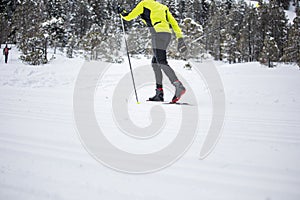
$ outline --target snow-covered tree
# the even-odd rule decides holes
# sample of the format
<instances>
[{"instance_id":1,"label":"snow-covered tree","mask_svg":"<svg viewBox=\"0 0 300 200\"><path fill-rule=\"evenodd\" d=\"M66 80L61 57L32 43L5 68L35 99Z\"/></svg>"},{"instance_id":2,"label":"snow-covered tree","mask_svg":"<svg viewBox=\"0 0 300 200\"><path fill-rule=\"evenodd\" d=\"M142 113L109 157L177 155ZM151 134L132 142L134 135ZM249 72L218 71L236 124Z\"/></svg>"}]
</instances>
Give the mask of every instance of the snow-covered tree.
<instances>
[{"instance_id":1,"label":"snow-covered tree","mask_svg":"<svg viewBox=\"0 0 300 200\"><path fill-rule=\"evenodd\" d=\"M0 33L0 45L7 42L15 42L15 34L16 30L12 28L11 24L12 22L13 15L18 5L18 1L16 0L2 0L0 6L0 28L1 26Z\"/></svg>"},{"instance_id":2,"label":"snow-covered tree","mask_svg":"<svg viewBox=\"0 0 300 200\"><path fill-rule=\"evenodd\" d=\"M39 1L27 0L3 0L0 9L1 26L0 33L0 42L10 41L18 43L24 55L29 54L37 49L41 49L38 54L47 59L47 46L65 48L67 56L71 58L76 50L85 50L89 59L100 59L116 61L120 50L124 48L120 17L113 11L117 4L129 11L141 0L117 0L113 1L105 0L43 0ZM287 62L296 62L291 52L297 52L295 42L292 44L291 40L297 41L297 28L295 24L289 26L289 31L287 31L287 21L284 10L290 6L290 0L272 0L268 1L258 0L259 6L252 7L243 1L222 0L163 0L164 4L168 6L172 13L181 25L186 36L186 41L191 51L191 57L196 57L204 48L217 60L223 60L231 62L243 62L260 60L270 48L266 48L266 45L273 46L266 41L274 41L279 53L278 58L272 58L272 62L283 60ZM128 43L131 54L151 54L149 33L138 20L129 22L125 22L125 26L128 36ZM180 58L176 50L177 44L174 37L169 48L169 57ZM294 4L299 17L299 0L294 0ZM105 50L106 47L114 48Z\"/></svg>"},{"instance_id":3,"label":"snow-covered tree","mask_svg":"<svg viewBox=\"0 0 300 200\"><path fill-rule=\"evenodd\" d=\"M240 29L238 30L237 41L237 48L239 49L241 61L246 62L250 62L256 60L255 52L257 48L260 48L256 41L259 41L259 31L257 31L258 27L257 23L258 19L258 16L255 8L251 6L247 6L245 3L243 7L243 12L241 14L244 16L242 21L240 23Z\"/></svg>"},{"instance_id":4,"label":"snow-covered tree","mask_svg":"<svg viewBox=\"0 0 300 200\"><path fill-rule=\"evenodd\" d=\"M186 4L185 0L180 0L179 3L178 7L179 13L179 20L182 21L186 16Z\"/></svg>"},{"instance_id":5,"label":"snow-covered tree","mask_svg":"<svg viewBox=\"0 0 300 200\"><path fill-rule=\"evenodd\" d=\"M189 53L188 58L192 58L197 59L201 57L201 54L205 53L205 48L202 42L199 40L198 39L203 36L203 27L191 18L186 18L181 25L181 28L185 36L186 35L187 36L185 40L187 47L188 45ZM179 55L176 48L175 50L174 48L174 52L170 52L176 57L180 56Z\"/></svg>"},{"instance_id":6,"label":"snow-covered tree","mask_svg":"<svg viewBox=\"0 0 300 200\"><path fill-rule=\"evenodd\" d=\"M288 37L287 44L284 50L284 54L282 58L283 61L286 62L296 62L300 69L300 16L298 15L294 20L288 32Z\"/></svg>"},{"instance_id":7,"label":"snow-covered tree","mask_svg":"<svg viewBox=\"0 0 300 200\"><path fill-rule=\"evenodd\" d=\"M231 9L230 13L226 15L226 22L223 26L224 30L222 33L223 42L222 46L223 52L223 58L229 62L229 63L233 63L241 61L241 56L242 56L240 48L238 48L239 43L237 43L241 41L241 30L244 19L244 11L243 13L241 8L239 4L233 4L231 8Z\"/></svg>"},{"instance_id":8,"label":"snow-covered tree","mask_svg":"<svg viewBox=\"0 0 300 200\"><path fill-rule=\"evenodd\" d=\"M65 23L63 18L57 18L53 17L53 18L42 23L42 29L45 34L50 38L49 41L51 46L55 48L54 53L56 53L56 50L57 46L62 47L64 47L66 43L66 34L64 24Z\"/></svg>"},{"instance_id":9,"label":"snow-covered tree","mask_svg":"<svg viewBox=\"0 0 300 200\"><path fill-rule=\"evenodd\" d=\"M132 28L128 29L127 33L128 35L128 47L131 54L146 54L150 52L146 50L150 48L151 48L151 38L150 33L147 27L146 27L138 21L135 22L140 25L138 25L134 24Z\"/></svg>"},{"instance_id":10,"label":"snow-covered tree","mask_svg":"<svg viewBox=\"0 0 300 200\"><path fill-rule=\"evenodd\" d=\"M290 5L290 0L277 0L277 4L286 10L288 10Z\"/></svg>"},{"instance_id":11,"label":"snow-covered tree","mask_svg":"<svg viewBox=\"0 0 300 200\"><path fill-rule=\"evenodd\" d=\"M205 40L206 51L210 52L213 57L217 60L222 60L224 55L222 51L224 51L222 49L224 46L224 36L226 35L224 31L224 25L229 22L227 17L226 19L225 12L222 6L222 2L214 1L212 1L209 10L209 19L204 30L205 37L206 41Z\"/></svg>"},{"instance_id":12,"label":"snow-covered tree","mask_svg":"<svg viewBox=\"0 0 300 200\"><path fill-rule=\"evenodd\" d=\"M209 3L205 0L196 0L194 6L195 4L195 21L198 23L200 23L200 25L204 26L208 19L209 15Z\"/></svg>"},{"instance_id":13,"label":"snow-covered tree","mask_svg":"<svg viewBox=\"0 0 300 200\"><path fill-rule=\"evenodd\" d=\"M106 31L110 28L105 27L101 27L96 24L94 24L80 42L82 48L87 52L86 57L87 59L92 60L103 60L109 62L119 62L120 60L121 53L120 52L122 35Z\"/></svg>"},{"instance_id":14,"label":"snow-covered tree","mask_svg":"<svg viewBox=\"0 0 300 200\"><path fill-rule=\"evenodd\" d=\"M163 3L164 5L168 6L169 9L172 14L176 19L180 19L180 16L179 18L180 14L178 8L177 10L178 6L178 5L176 1L172 0L164 0Z\"/></svg>"},{"instance_id":15,"label":"snow-covered tree","mask_svg":"<svg viewBox=\"0 0 300 200\"><path fill-rule=\"evenodd\" d=\"M282 3L279 3L274 0L271 0L269 4L269 22L268 31L271 31L272 35L278 46L280 52L279 53L280 58L283 54L283 51L285 44L287 40L287 24L288 20L286 19L284 10L282 6L279 5ZM279 62L279 57L278 60Z\"/></svg>"},{"instance_id":16,"label":"snow-covered tree","mask_svg":"<svg viewBox=\"0 0 300 200\"><path fill-rule=\"evenodd\" d=\"M195 11L194 2L198 0L185 0L186 12L186 18L190 18L195 19Z\"/></svg>"},{"instance_id":17,"label":"snow-covered tree","mask_svg":"<svg viewBox=\"0 0 300 200\"><path fill-rule=\"evenodd\" d=\"M274 67L273 62L279 61L278 60L280 52L277 44L275 40L271 35L271 33L267 33L264 41L264 45L260 55L260 63L261 63L268 66L269 67Z\"/></svg>"},{"instance_id":18,"label":"snow-covered tree","mask_svg":"<svg viewBox=\"0 0 300 200\"><path fill-rule=\"evenodd\" d=\"M35 2L28 0L24 0L21 2L21 6L17 7L17 9L14 14L13 21L13 28L17 30L17 37L16 39L18 43L19 48L21 49L22 53L21 59L26 62L33 65L38 65L47 62L47 58L45 52L45 38L41 30L41 23L43 20L43 15L42 11L43 3L41 2Z\"/></svg>"}]
</instances>

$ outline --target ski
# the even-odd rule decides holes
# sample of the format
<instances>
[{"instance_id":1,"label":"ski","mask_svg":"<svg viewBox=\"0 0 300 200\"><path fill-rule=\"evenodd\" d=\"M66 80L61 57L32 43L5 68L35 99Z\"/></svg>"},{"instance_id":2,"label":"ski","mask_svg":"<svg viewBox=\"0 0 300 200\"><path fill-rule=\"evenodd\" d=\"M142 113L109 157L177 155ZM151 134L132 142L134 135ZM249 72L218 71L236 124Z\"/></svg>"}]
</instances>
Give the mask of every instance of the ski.
<instances>
[{"instance_id":1,"label":"ski","mask_svg":"<svg viewBox=\"0 0 300 200\"><path fill-rule=\"evenodd\" d=\"M146 100L146 102L154 102L156 104L171 105L181 105L192 106L192 104L185 102L176 102L176 103L165 101L154 101Z\"/></svg>"},{"instance_id":2,"label":"ski","mask_svg":"<svg viewBox=\"0 0 300 200\"><path fill-rule=\"evenodd\" d=\"M146 102L150 102L159 103L169 103L166 101L156 101L146 100Z\"/></svg>"},{"instance_id":3,"label":"ski","mask_svg":"<svg viewBox=\"0 0 300 200\"><path fill-rule=\"evenodd\" d=\"M175 103L171 102L167 102L169 103L164 103L162 104L173 105L182 105L193 106L189 103L183 102L177 102Z\"/></svg>"}]
</instances>

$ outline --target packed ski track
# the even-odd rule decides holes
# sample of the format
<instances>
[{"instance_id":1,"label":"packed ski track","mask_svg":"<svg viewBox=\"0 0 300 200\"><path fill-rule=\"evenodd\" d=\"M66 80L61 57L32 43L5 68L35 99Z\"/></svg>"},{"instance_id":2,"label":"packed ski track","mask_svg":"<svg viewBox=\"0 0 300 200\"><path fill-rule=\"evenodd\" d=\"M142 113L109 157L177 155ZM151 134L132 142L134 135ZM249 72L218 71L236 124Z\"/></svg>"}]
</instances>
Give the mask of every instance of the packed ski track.
<instances>
[{"instance_id":1,"label":"packed ski track","mask_svg":"<svg viewBox=\"0 0 300 200\"><path fill-rule=\"evenodd\" d=\"M202 77L197 75L194 69L188 70L182 68L186 62L171 60L170 64L180 76L190 84L197 97L197 104L194 108L199 110L199 125L197 137L191 147L182 158L169 167L154 173L135 175L117 172L99 163L85 150L76 131L73 113L73 92L76 79L84 61L80 58L68 59L58 53L50 64L39 66L31 66L24 64L18 59L19 54L14 45L7 65L1 58L0 69L0 199L62 199L153 200L187 199L191 200L208 199L225 200L229 199L248 200L300 200L300 134L300 95L298 86L300 85L300 73L297 66L278 64L276 68L269 69L257 63L228 64L219 62L214 62L223 81L226 98L226 116L222 135L212 153L204 160L199 160L199 153L211 121L212 105L209 91ZM137 141L123 134L118 128L113 119L111 105L114 89L119 81L129 70L128 63L118 64L109 64L98 61L99 67L109 67L99 82L95 96L95 114L108 139L117 146L129 152L146 153L158 150L174 139L180 120L180 110L182 105L165 105L146 102L147 98L155 93L154 86L147 85L137 89L141 104L137 106L134 96L125 97L119 101L128 101L128 107L131 120L140 126L147 126L151 121L149 114L152 107L158 105L164 109L167 116L166 133L144 141ZM133 68L143 65L149 65L151 59L143 58L132 60ZM165 99L172 98L173 88L165 77L166 92ZM183 97L181 102L191 103Z\"/></svg>"}]
</instances>

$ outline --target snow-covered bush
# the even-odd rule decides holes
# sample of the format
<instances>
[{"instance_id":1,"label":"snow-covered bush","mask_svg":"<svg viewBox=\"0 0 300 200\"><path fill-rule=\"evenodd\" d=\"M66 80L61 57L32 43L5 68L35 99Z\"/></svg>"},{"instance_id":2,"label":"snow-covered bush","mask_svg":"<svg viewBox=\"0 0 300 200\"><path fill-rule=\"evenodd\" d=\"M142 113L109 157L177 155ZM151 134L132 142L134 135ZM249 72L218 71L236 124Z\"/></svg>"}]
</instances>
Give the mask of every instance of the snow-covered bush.
<instances>
[{"instance_id":1,"label":"snow-covered bush","mask_svg":"<svg viewBox=\"0 0 300 200\"><path fill-rule=\"evenodd\" d=\"M261 53L260 56L259 60L261 64L267 65L269 67L274 67L273 61L274 62L279 61L279 50L277 45L276 42L273 37L271 37L268 35L265 39L263 48Z\"/></svg>"},{"instance_id":2,"label":"snow-covered bush","mask_svg":"<svg viewBox=\"0 0 300 200\"><path fill-rule=\"evenodd\" d=\"M186 18L183 22L182 27L181 27L184 34L185 35L189 37L186 37L185 41L189 49L189 57L192 58L196 59L200 57L205 51L204 45L198 41L195 41L198 39L203 36L203 27L192 19L190 18Z\"/></svg>"},{"instance_id":3,"label":"snow-covered bush","mask_svg":"<svg viewBox=\"0 0 300 200\"><path fill-rule=\"evenodd\" d=\"M55 48L56 50L56 47L62 47L66 45L66 36L64 24L64 19L60 18L57 18L53 17L52 19L48 20L41 24L43 32L49 36L49 45Z\"/></svg>"},{"instance_id":4,"label":"snow-covered bush","mask_svg":"<svg viewBox=\"0 0 300 200\"><path fill-rule=\"evenodd\" d=\"M122 36L120 33L118 34L111 32L109 32L106 26L100 27L97 25L95 23L82 39L80 42L81 47L85 50L86 54L85 55L86 59L91 60L100 60L108 62L120 62L121 56L122 56L120 51L121 47L121 40Z\"/></svg>"},{"instance_id":5,"label":"snow-covered bush","mask_svg":"<svg viewBox=\"0 0 300 200\"><path fill-rule=\"evenodd\" d=\"M144 27L143 27L140 25L134 25L128 32L128 44L129 52L132 54L147 54L152 53L152 49L150 52L148 49L151 49L151 37L148 28Z\"/></svg>"},{"instance_id":6,"label":"snow-covered bush","mask_svg":"<svg viewBox=\"0 0 300 200\"><path fill-rule=\"evenodd\" d=\"M34 38L30 38L25 42L20 43L19 48L21 49L22 53L22 54L20 57L21 60L31 65L35 65L46 64L48 61L45 55L45 50L41 45L44 41L37 37L32 37Z\"/></svg>"}]
</instances>

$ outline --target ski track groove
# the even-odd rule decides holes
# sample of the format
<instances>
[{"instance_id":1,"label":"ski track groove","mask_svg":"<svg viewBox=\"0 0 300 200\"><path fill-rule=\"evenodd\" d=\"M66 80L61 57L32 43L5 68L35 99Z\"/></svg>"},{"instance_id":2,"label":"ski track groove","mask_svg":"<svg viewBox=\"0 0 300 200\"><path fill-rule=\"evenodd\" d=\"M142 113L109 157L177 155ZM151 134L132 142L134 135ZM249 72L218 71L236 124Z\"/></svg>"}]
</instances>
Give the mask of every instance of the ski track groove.
<instances>
[{"instance_id":1,"label":"ski track groove","mask_svg":"<svg viewBox=\"0 0 300 200\"><path fill-rule=\"evenodd\" d=\"M258 169L262 169L262 167L258 166L240 165L232 164L231 167L235 166L234 169L227 165L227 169L221 168L212 170L212 166L223 164L218 162L211 166L201 166L200 167L201 174L206 174L199 179L194 176L194 173L199 173L199 166L196 165L192 162L188 162L183 165L174 167L169 174L164 176L171 178L175 178L180 171L187 172L181 179L181 185L187 184L196 185L200 183L211 184L220 186L224 187L237 186L242 188L251 186L253 189L255 181L260 181L266 184L268 183L277 182L277 184L282 186L291 185L295 186L300 184L300 181L295 177L287 177L283 175L280 175L280 169L270 169L272 168L264 169L260 173ZM69 152L61 151L62 150L51 147L47 153L45 151L45 147L41 148L41 146L34 145L28 148L11 148L9 144L6 148L1 144L0 148L2 153L6 151L20 153L29 154L39 160L43 157L43 159L46 159L50 162L62 162L60 161L69 162L74 164L78 163L90 164L92 167L94 163L84 160L84 155L81 155L75 158L70 157ZM222 175L223 179L212 180L211 176L212 177L217 177ZM298 194L299 196L299 192L293 192L293 188L288 192ZM26 146L31 144L21 144L21 146ZM58 151L57 153L50 151L51 150ZM37 148L35 151L29 149L34 149ZM38 151L36 150L43 150L43 152ZM19 173L23 174L19 170L18 174ZM267 189L272 190L272 187ZM39 176L38 179L43 178ZM50 181L48 179L43 181ZM201 165L200 161L198 165ZM193 163L193 164L189 165L189 163ZM300 171L297 171L298 175ZM265 173L268 171L270 173Z\"/></svg>"},{"instance_id":2,"label":"ski track groove","mask_svg":"<svg viewBox=\"0 0 300 200\"><path fill-rule=\"evenodd\" d=\"M42 158L47 159L52 162L58 161L61 162L67 161L65 162L80 163L93 163L94 160L87 157L86 156L87 153L83 150L81 146L79 146L82 151L77 150L68 148L60 148L55 146L45 145L40 145L31 143L27 143L16 141L2 140L1 138L0 142L1 144L0 148L2 153L6 151L11 153L15 152L19 155L20 153L29 155L36 156L37 160ZM16 145L13 147L9 146L9 144L12 145Z\"/></svg>"},{"instance_id":3,"label":"ski track groove","mask_svg":"<svg viewBox=\"0 0 300 200\"><path fill-rule=\"evenodd\" d=\"M75 130L72 109L72 90L76 75L75 70L70 75L60 67L32 68L17 62L17 66L2 67L0 74L1 79L0 98L0 199L106 199L136 199L151 200L188 199L207 199L280 200L284 199L293 200L298 200L300 196L300 179L299 156L300 136L298 132L300 128L298 100L292 91L292 96L283 100L279 98L282 94L256 86L249 91L245 92L250 86L249 81L263 80L271 76L274 84L278 79L291 82L295 86L296 76L289 80L290 73L285 69L281 69L280 73L248 64L244 67L245 71L230 65L220 66L219 70L226 86L225 90L229 97L227 101L232 103L227 108L223 134L214 152L204 161L197 159L200 147L207 133L206 130L200 129L194 145L178 162L174 163L171 167L153 174L138 176L117 173L105 167L94 159L85 151ZM97 87L103 89L105 96L111 95L111 90L118 82L116 81L127 69L112 65L118 72L113 70L98 83ZM200 122L209 124L211 117L208 100L201 97L210 93L205 85L201 84L201 88L197 89L199 101ZM287 100L291 102L294 98L294 103L278 104L273 102ZM262 113L254 111L251 108L263 109ZM170 61L177 68L177 61ZM266 103L261 97L265 97L270 104ZM18 59L10 59L16 63ZM250 98L257 99L253 103ZM68 59L65 63L72 62Z\"/></svg>"}]
</instances>

